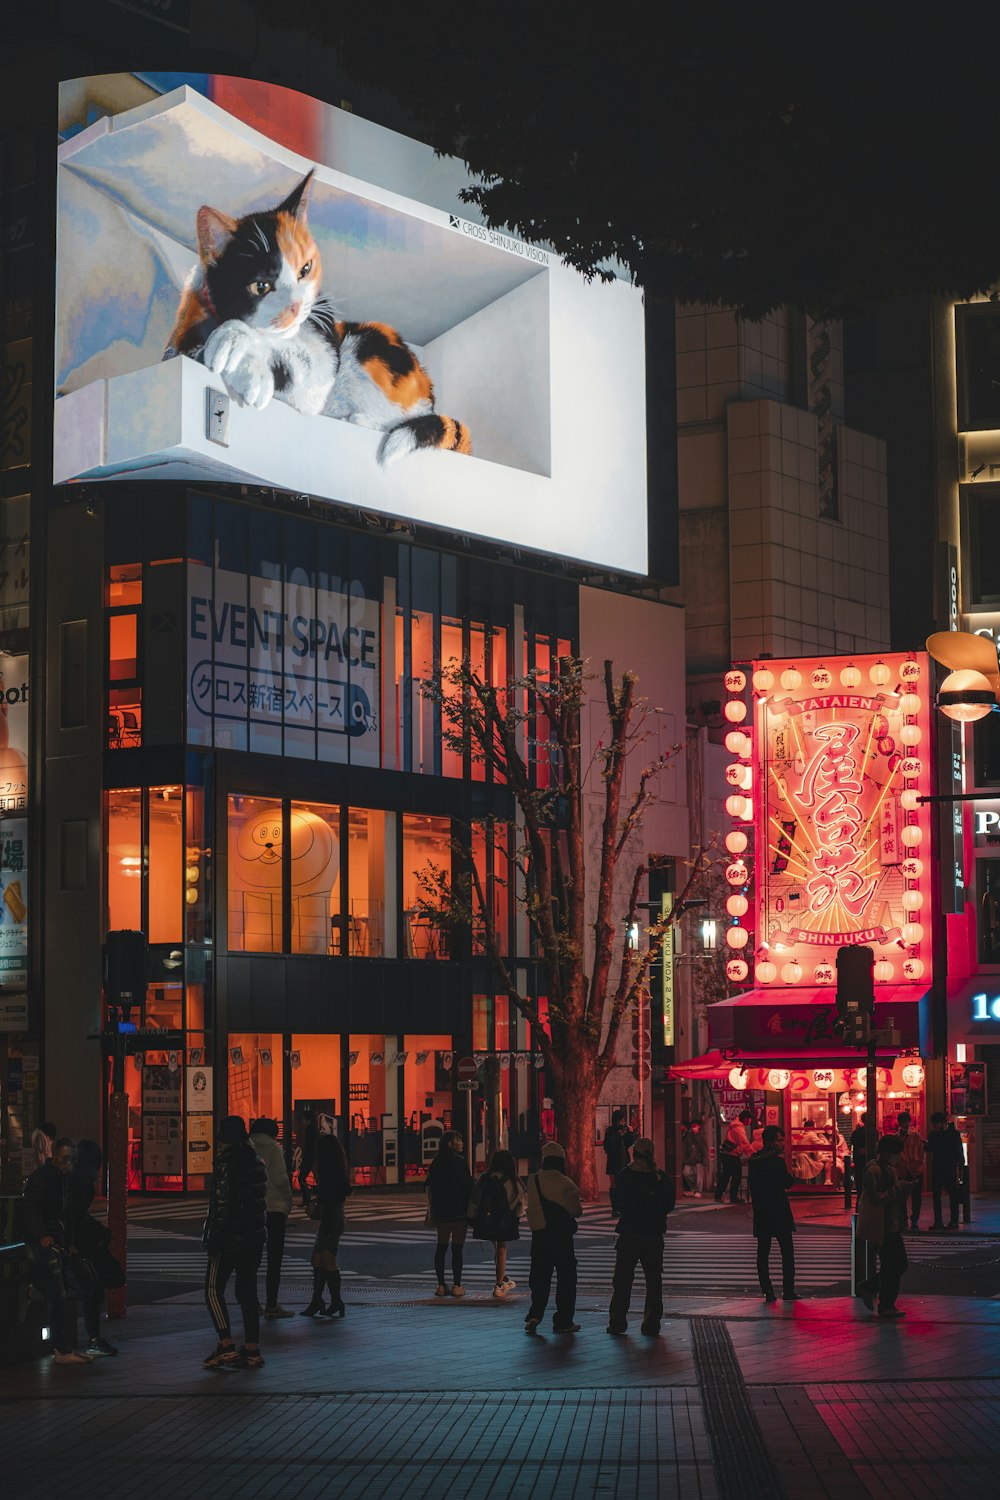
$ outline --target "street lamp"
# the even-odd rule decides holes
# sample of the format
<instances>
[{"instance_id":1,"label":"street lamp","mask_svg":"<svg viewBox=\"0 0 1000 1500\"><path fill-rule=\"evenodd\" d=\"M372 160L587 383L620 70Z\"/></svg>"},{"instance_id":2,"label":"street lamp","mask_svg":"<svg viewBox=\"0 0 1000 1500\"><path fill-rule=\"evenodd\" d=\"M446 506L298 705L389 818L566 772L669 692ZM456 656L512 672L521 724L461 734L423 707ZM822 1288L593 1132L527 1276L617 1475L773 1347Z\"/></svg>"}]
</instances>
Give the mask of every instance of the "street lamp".
<instances>
[{"instance_id":1,"label":"street lamp","mask_svg":"<svg viewBox=\"0 0 1000 1500\"><path fill-rule=\"evenodd\" d=\"M934 633L925 641L929 654L949 671L938 692L937 706L944 715L958 722L975 722L1000 708L1000 666L997 646L990 638L969 632L948 631Z\"/></svg>"}]
</instances>

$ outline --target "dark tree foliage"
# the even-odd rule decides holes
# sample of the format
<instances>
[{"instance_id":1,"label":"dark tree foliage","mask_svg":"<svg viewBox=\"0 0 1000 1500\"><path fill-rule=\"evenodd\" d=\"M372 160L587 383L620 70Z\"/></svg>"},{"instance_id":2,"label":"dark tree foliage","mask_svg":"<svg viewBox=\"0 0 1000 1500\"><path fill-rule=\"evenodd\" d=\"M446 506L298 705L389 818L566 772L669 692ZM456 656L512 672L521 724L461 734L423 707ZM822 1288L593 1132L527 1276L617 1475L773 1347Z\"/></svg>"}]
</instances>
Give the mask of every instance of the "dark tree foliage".
<instances>
[{"instance_id":1,"label":"dark tree foliage","mask_svg":"<svg viewBox=\"0 0 1000 1500\"><path fill-rule=\"evenodd\" d=\"M380 88L413 118L414 130L439 151L461 157L480 180L468 195L492 226L550 246L587 275L601 275L615 257L650 296L734 305L752 319L783 303L819 316L841 314L866 302L909 293L969 295L989 288L1000 275L1000 196L994 192L997 109L987 75L977 73L981 43L960 22L989 13L971 8L676 4L610 6L455 4L370 10L319 0L299 0L292 21L333 46L349 75ZM289 20L278 0L262 0L260 8L275 25Z\"/></svg>"}]
</instances>

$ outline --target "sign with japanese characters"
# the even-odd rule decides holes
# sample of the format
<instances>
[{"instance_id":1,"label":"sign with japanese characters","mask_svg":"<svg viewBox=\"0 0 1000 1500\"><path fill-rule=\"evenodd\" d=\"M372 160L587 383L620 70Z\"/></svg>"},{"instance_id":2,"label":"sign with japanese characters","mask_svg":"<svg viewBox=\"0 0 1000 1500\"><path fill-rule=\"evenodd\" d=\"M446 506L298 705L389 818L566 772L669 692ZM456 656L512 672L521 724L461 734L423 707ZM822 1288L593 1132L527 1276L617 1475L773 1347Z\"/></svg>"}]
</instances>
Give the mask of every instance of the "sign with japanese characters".
<instances>
[{"instance_id":1,"label":"sign with japanese characters","mask_svg":"<svg viewBox=\"0 0 1000 1500\"><path fill-rule=\"evenodd\" d=\"M0 984L5 990L27 986L28 943L27 819L22 818L0 820Z\"/></svg>"},{"instance_id":2,"label":"sign with japanese characters","mask_svg":"<svg viewBox=\"0 0 1000 1500\"><path fill-rule=\"evenodd\" d=\"M888 653L884 656L755 663L754 770L755 870L758 917L757 948L780 985L834 984L833 957L840 946L863 943L875 948L877 984L927 984L931 970L930 812L920 798L931 790L930 684L926 657Z\"/></svg>"},{"instance_id":3,"label":"sign with japanese characters","mask_svg":"<svg viewBox=\"0 0 1000 1500\"><path fill-rule=\"evenodd\" d=\"M188 621L188 739L204 743L224 743L228 725L252 726L253 747L322 760L347 760L358 761L377 763L379 744L380 671L380 604L368 597L358 581L344 580L341 589L317 588L307 579L284 581L192 564L189 568Z\"/></svg>"},{"instance_id":4,"label":"sign with japanese characters","mask_svg":"<svg viewBox=\"0 0 1000 1500\"><path fill-rule=\"evenodd\" d=\"M0 817L26 813L28 785L27 771L29 716L29 659L27 655L0 655Z\"/></svg>"}]
</instances>

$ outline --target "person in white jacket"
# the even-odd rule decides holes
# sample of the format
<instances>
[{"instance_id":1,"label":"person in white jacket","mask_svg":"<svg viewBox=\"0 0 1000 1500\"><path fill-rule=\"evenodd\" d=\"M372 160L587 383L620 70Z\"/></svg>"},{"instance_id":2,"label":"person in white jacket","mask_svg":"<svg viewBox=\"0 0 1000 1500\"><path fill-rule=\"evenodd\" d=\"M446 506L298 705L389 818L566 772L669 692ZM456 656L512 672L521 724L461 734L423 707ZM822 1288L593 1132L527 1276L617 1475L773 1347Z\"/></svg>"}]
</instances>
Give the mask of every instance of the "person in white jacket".
<instances>
[{"instance_id":1,"label":"person in white jacket","mask_svg":"<svg viewBox=\"0 0 1000 1500\"><path fill-rule=\"evenodd\" d=\"M265 1318L269 1320L292 1317L294 1314L283 1308L278 1300L287 1221L292 1207L293 1195L283 1151L278 1141L278 1125L276 1119L261 1117L251 1122L250 1142L263 1162L267 1176L266 1203L267 1248Z\"/></svg>"}]
</instances>

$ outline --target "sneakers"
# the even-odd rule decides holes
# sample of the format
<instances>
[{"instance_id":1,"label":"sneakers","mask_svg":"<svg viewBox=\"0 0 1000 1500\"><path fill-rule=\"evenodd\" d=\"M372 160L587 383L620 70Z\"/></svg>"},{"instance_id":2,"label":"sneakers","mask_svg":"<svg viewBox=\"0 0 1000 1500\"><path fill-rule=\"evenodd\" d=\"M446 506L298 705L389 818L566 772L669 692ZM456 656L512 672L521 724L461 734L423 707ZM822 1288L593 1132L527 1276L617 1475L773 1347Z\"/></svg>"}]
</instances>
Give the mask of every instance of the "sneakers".
<instances>
[{"instance_id":1,"label":"sneakers","mask_svg":"<svg viewBox=\"0 0 1000 1500\"><path fill-rule=\"evenodd\" d=\"M86 1354L73 1350L67 1351L55 1351L52 1356L53 1363L63 1365L90 1365L92 1361L91 1357Z\"/></svg>"},{"instance_id":2,"label":"sneakers","mask_svg":"<svg viewBox=\"0 0 1000 1500\"><path fill-rule=\"evenodd\" d=\"M541 1320L538 1316L529 1315L525 1320L524 1328L526 1334L533 1334L536 1332Z\"/></svg>"},{"instance_id":3,"label":"sneakers","mask_svg":"<svg viewBox=\"0 0 1000 1500\"><path fill-rule=\"evenodd\" d=\"M461 1284L455 1284L452 1288L451 1295L455 1298L461 1298L465 1295L464 1288Z\"/></svg>"},{"instance_id":4,"label":"sneakers","mask_svg":"<svg viewBox=\"0 0 1000 1500\"><path fill-rule=\"evenodd\" d=\"M224 1346L219 1342L214 1350L203 1362L203 1367L207 1369L233 1367L240 1353L234 1345Z\"/></svg>"},{"instance_id":5,"label":"sneakers","mask_svg":"<svg viewBox=\"0 0 1000 1500\"><path fill-rule=\"evenodd\" d=\"M499 1300L505 1300L507 1295L505 1287L501 1284L495 1286L492 1293L493 1298Z\"/></svg>"},{"instance_id":6,"label":"sneakers","mask_svg":"<svg viewBox=\"0 0 1000 1500\"><path fill-rule=\"evenodd\" d=\"M279 1303L272 1307L265 1307L263 1310L263 1317L268 1320L285 1319L293 1317L293 1313L283 1308Z\"/></svg>"},{"instance_id":7,"label":"sneakers","mask_svg":"<svg viewBox=\"0 0 1000 1500\"><path fill-rule=\"evenodd\" d=\"M502 1284L505 1291L510 1292L516 1288L516 1283L509 1275L505 1275Z\"/></svg>"},{"instance_id":8,"label":"sneakers","mask_svg":"<svg viewBox=\"0 0 1000 1500\"><path fill-rule=\"evenodd\" d=\"M259 1349L250 1350L242 1345L239 1350L235 1351L236 1357L231 1363L226 1365L225 1368L249 1370L263 1367L265 1363L264 1358Z\"/></svg>"},{"instance_id":9,"label":"sneakers","mask_svg":"<svg viewBox=\"0 0 1000 1500\"><path fill-rule=\"evenodd\" d=\"M86 1354L92 1357L99 1356L116 1356L120 1353L118 1348L102 1337L97 1337L89 1340L86 1349Z\"/></svg>"},{"instance_id":10,"label":"sneakers","mask_svg":"<svg viewBox=\"0 0 1000 1500\"><path fill-rule=\"evenodd\" d=\"M442 1299L448 1297L448 1290L445 1284L441 1283L438 1286L434 1294L436 1298Z\"/></svg>"},{"instance_id":11,"label":"sneakers","mask_svg":"<svg viewBox=\"0 0 1000 1500\"><path fill-rule=\"evenodd\" d=\"M563 1334L575 1333L580 1331L580 1325L574 1322L564 1325L558 1325L553 1322L553 1332Z\"/></svg>"}]
</instances>

